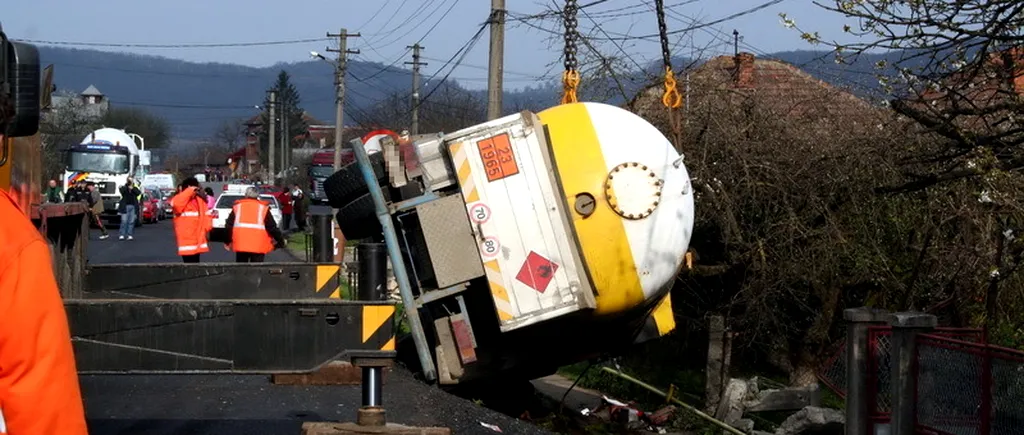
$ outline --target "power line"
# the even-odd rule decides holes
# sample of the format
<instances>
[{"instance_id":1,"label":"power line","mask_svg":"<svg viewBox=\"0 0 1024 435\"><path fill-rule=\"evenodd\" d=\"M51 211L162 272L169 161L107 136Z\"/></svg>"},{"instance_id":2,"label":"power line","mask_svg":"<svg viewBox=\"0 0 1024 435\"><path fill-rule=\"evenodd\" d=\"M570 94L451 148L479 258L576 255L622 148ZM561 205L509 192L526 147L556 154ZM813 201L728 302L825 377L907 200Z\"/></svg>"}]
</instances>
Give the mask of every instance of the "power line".
<instances>
[{"instance_id":1,"label":"power line","mask_svg":"<svg viewBox=\"0 0 1024 435\"><path fill-rule=\"evenodd\" d=\"M386 0L385 2L363 25L356 29L357 34L363 28L370 23L390 4L392 0Z\"/></svg>"},{"instance_id":2,"label":"power line","mask_svg":"<svg viewBox=\"0 0 1024 435\"><path fill-rule=\"evenodd\" d=\"M442 15L428 30L423 36L416 41L417 44L422 43L425 38L436 29L437 26L450 14L454 7L458 5L461 0L454 0L448 8ZM427 20L435 13L441 9L439 8L433 11L418 24L409 29L409 30L400 36L382 44L382 45L387 46L399 41L414 31Z\"/></svg>"},{"instance_id":3,"label":"power line","mask_svg":"<svg viewBox=\"0 0 1024 435\"><path fill-rule=\"evenodd\" d=\"M434 25L420 38L416 41L416 45L422 43L428 35L432 33L436 28L449 14L459 2L461 0L455 0L448 9ZM376 77L401 62L412 49L408 48L397 58L387 65L365 79L368 80ZM399 39L404 37L416 29L414 27L400 37ZM376 51L371 45L371 50ZM398 41L397 40L390 42L392 43ZM387 43L383 45L391 45Z\"/></svg>"},{"instance_id":4,"label":"power line","mask_svg":"<svg viewBox=\"0 0 1024 435\"><path fill-rule=\"evenodd\" d=\"M543 77L532 74L521 72L517 72L504 69L503 72L508 75L517 75L526 78L531 78L535 79ZM461 65L469 68L487 70L489 67L472 64L464 63ZM422 56L423 59L440 62L447 62L443 59L431 58L432 57Z\"/></svg>"},{"instance_id":5,"label":"power line","mask_svg":"<svg viewBox=\"0 0 1024 435\"><path fill-rule=\"evenodd\" d=\"M246 109L251 110L255 109L256 105L219 106L217 105L193 105L169 103L153 103L141 102L119 101L112 101L112 103L116 105L141 106L148 107L168 108L179 109L196 109L235 110L239 110Z\"/></svg>"},{"instance_id":6,"label":"power line","mask_svg":"<svg viewBox=\"0 0 1024 435\"><path fill-rule=\"evenodd\" d=\"M692 26L682 29L674 30L666 33L669 35L684 33L723 23L728 21L748 15L778 4L786 0L771 0L753 7L727 16L716 20ZM654 38L660 38L658 33L639 36L622 35L614 38L592 38L595 39L618 40L648 40Z\"/></svg>"},{"instance_id":7,"label":"power line","mask_svg":"<svg viewBox=\"0 0 1024 435\"><path fill-rule=\"evenodd\" d=\"M415 9L400 23L391 27L391 30L384 33L378 34L366 41L366 44L375 44L380 41L391 36L397 32L410 22L414 18L424 11L437 0L428 0L423 2Z\"/></svg>"},{"instance_id":8,"label":"power line","mask_svg":"<svg viewBox=\"0 0 1024 435\"><path fill-rule=\"evenodd\" d=\"M263 46L295 44L316 42L328 40L326 37L315 38L271 41L253 42L213 43L187 43L165 44L137 43L109 43L87 42L57 41L25 39L16 39L15 41L28 43L50 45L101 47L142 48L207 48L230 47L244 47Z\"/></svg>"},{"instance_id":9,"label":"power line","mask_svg":"<svg viewBox=\"0 0 1024 435\"><path fill-rule=\"evenodd\" d=\"M489 22L485 22L480 27L474 36L444 65L429 79L427 81L428 83L456 57L460 57L445 76L435 85L433 89L429 92L419 101L419 105L421 105L429 99L445 82L452 73L462 62L483 33L489 26Z\"/></svg>"}]
</instances>

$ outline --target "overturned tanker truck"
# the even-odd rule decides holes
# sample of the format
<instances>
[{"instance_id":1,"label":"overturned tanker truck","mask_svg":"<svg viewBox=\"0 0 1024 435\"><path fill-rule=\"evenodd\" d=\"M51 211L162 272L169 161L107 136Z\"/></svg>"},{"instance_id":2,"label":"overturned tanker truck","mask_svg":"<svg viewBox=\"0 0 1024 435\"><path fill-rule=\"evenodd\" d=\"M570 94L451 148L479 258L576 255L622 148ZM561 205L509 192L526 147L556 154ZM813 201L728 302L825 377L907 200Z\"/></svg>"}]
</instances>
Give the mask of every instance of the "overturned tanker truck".
<instances>
[{"instance_id":1,"label":"overturned tanker truck","mask_svg":"<svg viewBox=\"0 0 1024 435\"><path fill-rule=\"evenodd\" d=\"M554 107L538 113L522 112L458 131L408 142L392 135L381 139L379 148L364 147L359 139L352 141L356 159L326 179L323 186L340 228L347 238L385 241L412 332L399 345L399 355L417 364L425 378L447 386L467 385L483 379L528 379L553 373L560 366L590 358L625 351L629 346L667 334L675 328L669 292L686 256L694 221L694 198L683 158L664 135L645 120L621 108L597 103L574 103Z\"/></svg>"}]
</instances>

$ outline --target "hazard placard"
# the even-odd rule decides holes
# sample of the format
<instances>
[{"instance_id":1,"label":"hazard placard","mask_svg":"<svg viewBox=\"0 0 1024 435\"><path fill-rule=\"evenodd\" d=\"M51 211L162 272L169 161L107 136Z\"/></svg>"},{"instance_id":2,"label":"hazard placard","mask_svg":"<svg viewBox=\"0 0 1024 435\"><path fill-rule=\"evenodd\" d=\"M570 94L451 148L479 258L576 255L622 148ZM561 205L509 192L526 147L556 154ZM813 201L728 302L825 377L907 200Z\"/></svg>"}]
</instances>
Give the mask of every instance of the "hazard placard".
<instances>
[{"instance_id":1,"label":"hazard placard","mask_svg":"<svg viewBox=\"0 0 1024 435\"><path fill-rule=\"evenodd\" d=\"M558 270L559 265L531 250L516 277L516 279L537 291L541 293L545 292L547 287L554 277L555 272Z\"/></svg>"},{"instance_id":2,"label":"hazard placard","mask_svg":"<svg viewBox=\"0 0 1024 435\"><path fill-rule=\"evenodd\" d=\"M503 133L477 142L478 149L489 182L496 181L519 173L518 164L509 137L508 133Z\"/></svg>"}]
</instances>

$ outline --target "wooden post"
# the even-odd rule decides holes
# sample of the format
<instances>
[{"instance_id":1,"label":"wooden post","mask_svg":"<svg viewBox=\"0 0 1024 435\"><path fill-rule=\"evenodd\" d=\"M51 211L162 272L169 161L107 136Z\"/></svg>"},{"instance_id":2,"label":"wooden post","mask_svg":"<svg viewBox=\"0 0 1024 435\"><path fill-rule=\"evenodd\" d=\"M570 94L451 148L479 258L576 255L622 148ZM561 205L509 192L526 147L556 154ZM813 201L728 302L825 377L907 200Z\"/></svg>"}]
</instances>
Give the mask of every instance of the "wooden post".
<instances>
[{"instance_id":1,"label":"wooden post","mask_svg":"<svg viewBox=\"0 0 1024 435\"><path fill-rule=\"evenodd\" d=\"M723 390L728 378L728 360L726 330L724 316L712 316L709 320L709 334L708 353L706 369L706 397L705 410L709 413L715 412L722 397Z\"/></svg>"}]
</instances>

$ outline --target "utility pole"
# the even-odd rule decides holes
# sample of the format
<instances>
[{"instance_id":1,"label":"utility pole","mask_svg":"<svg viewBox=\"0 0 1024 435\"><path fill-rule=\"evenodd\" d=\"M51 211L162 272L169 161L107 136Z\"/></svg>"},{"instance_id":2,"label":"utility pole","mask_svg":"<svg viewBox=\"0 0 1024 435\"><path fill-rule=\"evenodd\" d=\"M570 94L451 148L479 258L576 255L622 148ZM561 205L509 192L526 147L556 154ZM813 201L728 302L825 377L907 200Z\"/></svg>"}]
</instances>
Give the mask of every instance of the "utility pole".
<instances>
[{"instance_id":1,"label":"utility pole","mask_svg":"<svg viewBox=\"0 0 1024 435\"><path fill-rule=\"evenodd\" d=\"M274 178L275 170L275 150L276 146L275 141L275 128L277 123L276 112L277 99L276 101L277 92L273 90L270 91L269 116L269 144L268 151L269 149L268 162L269 176L271 180Z\"/></svg>"},{"instance_id":2,"label":"utility pole","mask_svg":"<svg viewBox=\"0 0 1024 435\"><path fill-rule=\"evenodd\" d=\"M282 94L281 109L281 142L280 169L282 172L287 171L287 156L289 152L291 136L289 126L289 107ZM277 180L276 175L271 181L270 179L271 184L275 184Z\"/></svg>"},{"instance_id":3,"label":"utility pole","mask_svg":"<svg viewBox=\"0 0 1024 435\"><path fill-rule=\"evenodd\" d=\"M491 0L490 31L491 29L488 86L488 108L487 112L488 120L498 119L502 113L503 81L503 57L505 14L505 0Z\"/></svg>"},{"instance_id":4,"label":"utility pole","mask_svg":"<svg viewBox=\"0 0 1024 435\"><path fill-rule=\"evenodd\" d=\"M359 33L349 34L345 28L341 28L338 34L327 33L327 37L338 37L339 47L337 50L329 48L325 49L329 52L337 52L338 56L335 81L337 93L336 100L336 120L333 167L335 171L339 170L341 166L342 142L344 114L345 86L345 76L347 65L347 54L359 54L360 50L349 50L347 47L347 38L352 37L360 37Z\"/></svg>"},{"instance_id":5,"label":"utility pole","mask_svg":"<svg viewBox=\"0 0 1024 435\"><path fill-rule=\"evenodd\" d=\"M428 64L420 61L420 51L424 48L417 43L410 47L413 51L413 62L404 62L413 66L412 89L412 100L411 123L410 134L414 136L419 134L419 126L418 111L420 103L420 66L424 66Z\"/></svg>"}]
</instances>

